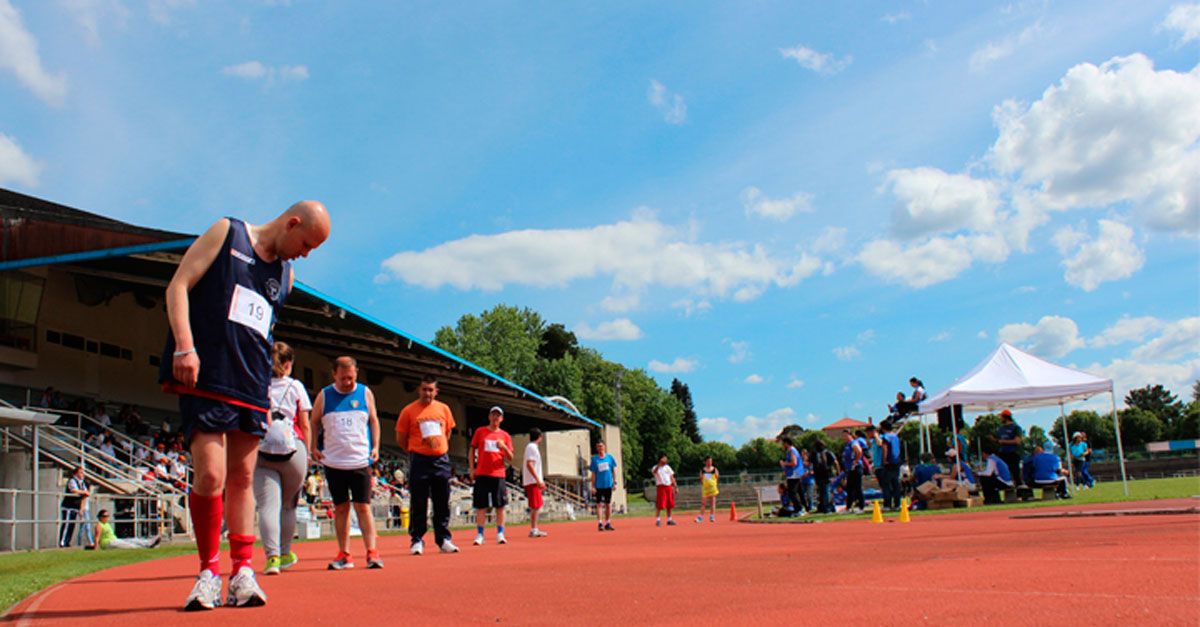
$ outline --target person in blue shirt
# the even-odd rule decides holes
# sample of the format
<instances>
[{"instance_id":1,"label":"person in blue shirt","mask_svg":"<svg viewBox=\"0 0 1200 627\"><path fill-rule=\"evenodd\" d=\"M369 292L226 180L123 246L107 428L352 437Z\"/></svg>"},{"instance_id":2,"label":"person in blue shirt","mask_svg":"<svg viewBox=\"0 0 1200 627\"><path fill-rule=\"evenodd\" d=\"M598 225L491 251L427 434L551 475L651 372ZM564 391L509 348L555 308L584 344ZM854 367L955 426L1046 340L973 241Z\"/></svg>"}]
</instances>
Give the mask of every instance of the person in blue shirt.
<instances>
[{"instance_id":1,"label":"person in blue shirt","mask_svg":"<svg viewBox=\"0 0 1200 627\"><path fill-rule=\"evenodd\" d=\"M1057 498L1068 499L1072 496L1067 489L1067 479L1061 461L1057 455L1045 452L1044 448L1040 445L1035 448L1031 461L1033 468L1033 485L1042 488L1054 488Z\"/></svg>"},{"instance_id":2,"label":"person in blue shirt","mask_svg":"<svg viewBox=\"0 0 1200 627\"><path fill-rule=\"evenodd\" d=\"M999 504L1001 500L999 495L1000 491L1009 489L1013 487L1013 479L1008 465L996 454L995 445L988 443L983 446L982 456L985 464L979 473L980 484L984 497L985 504Z\"/></svg>"},{"instance_id":3,"label":"person in blue shirt","mask_svg":"<svg viewBox=\"0 0 1200 627\"><path fill-rule=\"evenodd\" d=\"M848 508L855 508L859 514L865 509L865 499L863 494L862 483L864 468L864 457L865 439L855 437L848 429L842 431L844 442L842 457L842 462L846 480L846 488Z\"/></svg>"},{"instance_id":4,"label":"person in blue shirt","mask_svg":"<svg viewBox=\"0 0 1200 627\"><path fill-rule=\"evenodd\" d=\"M977 485L977 481L969 462L965 459L960 459L954 449L948 449L947 454L950 468L947 474L939 476L939 478L945 477L955 479L958 483L973 486Z\"/></svg>"},{"instance_id":5,"label":"person in blue shirt","mask_svg":"<svg viewBox=\"0 0 1200 627\"><path fill-rule=\"evenodd\" d=\"M998 446L997 453L1000 458L1005 461L1014 477L1014 481L1019 484L1023 479L1023 474L1020 469L1021 461L1019 451L1023 437L1023 430L1013 419L1011 411L1004 409L999 414L1002 423L995 433L995 441Z\"/></svg>"},{"instance_id":6,"label":"person in blue shirt","mask_svg":"<svg viewBox=\"0 0 1200 627\"><path fill-rule=\"evenodd\" d=\"M613 490L616 486L615 473L617 466L614 458L606 452L606 445L602 440L596 443L596 454L592 456L589 466L590 481L596 509L598 531L613 531L614 528L611 523Z\"/></svg>"},{"instance_id":7,"label":"person in blue shirt","mask_svg":"<svg viewBox=\"0 0 1200 627\"><path fill-rule=\"evenodd\" d=\"M800 491L802 504L805 509L810 512L814 511L816 507L814 491L815 482L813 465L810 459L810 455L808 450L800 450L801 456L801 462L804 468L804 473L801 477L801 482Z\"/></svg>"},{"instance_id":8,"label":"person in blue shirt","mask_svg":"<svg viewBox=\"0 0 1200 627\"><path fill-rule=\"evenodd\" d=\"M933 480L934 476L941 472L941 468L936 462L932 453L924 453L921 458L922 463L916 466L913 472L914 482L914 486L919 486L925 483Z\"/></svg>"},{"instance_id":9,"label":"person in blue shirt","mask_svg":"<svg viewBox=\"0 0 1200 627\"><path fill-rule=\"evenodd\" d=\"M871 473L876 479L877 484L882 492L883 486L883 443L878 430L874 424L871 424L866 428L864 440L865 444L864 449L865 457L870 460Z\"/></svg>"},{"instance_id":10,"label":"person in blue shirt","mask_svg":"<svg viewBox=\"0 0 1200 627\"><path fill-rule=\"evenodd\" d=\"M1072 437L1072 442L1069 449L1075 466L1077 489L1079 485L1089 488L1094 487L1095 481L1089 471L1091 452L1091 447L1087 440L1087 435L1082 432L1075 432Z\"/></svg>"},{"instance_id":11,"label":"person in blue shirt","mask_svg":"<svg viewBox=\"0 0 1200 627\"><path fill-rule=\"evenodd\" d=\"M802 478L805 470L800 453L795 447L792 439L786 436L780 439L784 447L784 458L780 460L780 465L784 472L787 495L793 505L796 512L803 515L805 508L799 492Z\"/></svg>"},{"instance_id":12,"label":"person in blue shirt","mask_svg":"<svg viewBox=\"0 0 1200 627\"><path fill-rule=\"evenodd\" d=\"M900 483L901 445L898 436L894 433L892 424L888 421L884 421L880 426L883 435L879 436L880 448L880 464L878 472L885 507L895 511L899 511L901 494Z\"/></svg>"}]
</instances>

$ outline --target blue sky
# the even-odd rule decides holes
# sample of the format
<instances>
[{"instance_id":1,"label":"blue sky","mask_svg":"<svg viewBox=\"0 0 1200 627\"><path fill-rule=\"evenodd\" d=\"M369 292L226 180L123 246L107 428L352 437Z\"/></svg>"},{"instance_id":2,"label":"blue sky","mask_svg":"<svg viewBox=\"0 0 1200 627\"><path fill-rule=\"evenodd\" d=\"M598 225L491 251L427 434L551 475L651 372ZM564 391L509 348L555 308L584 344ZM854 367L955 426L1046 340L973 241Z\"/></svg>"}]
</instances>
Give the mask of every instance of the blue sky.
<instances>
[{"instance_id":1,"label":"blue sky","mask_svg":"<svg viewBox=\"0 0 1200 627\"><path fill-rule=\"evenodd\" d=\"M1159 382L1187 398L1200 367L1200 4L1183 2L639 3L426 3L140 0L0 0L0 185L147 226L198 232L223 214L263 221L298 198L320 198L335 217L330 242L298 266L299 278L420 336L499 303L533 307L612 359L691 386L706 436L738 443L790 423L816 428L844 416L881 418L886 402L916 374L936 393L1006 340L1049 359L1114 378L1119 391ZM1046 424L1057 412L1027 413L1023 422Z\"/></svg>"}]
</instances>

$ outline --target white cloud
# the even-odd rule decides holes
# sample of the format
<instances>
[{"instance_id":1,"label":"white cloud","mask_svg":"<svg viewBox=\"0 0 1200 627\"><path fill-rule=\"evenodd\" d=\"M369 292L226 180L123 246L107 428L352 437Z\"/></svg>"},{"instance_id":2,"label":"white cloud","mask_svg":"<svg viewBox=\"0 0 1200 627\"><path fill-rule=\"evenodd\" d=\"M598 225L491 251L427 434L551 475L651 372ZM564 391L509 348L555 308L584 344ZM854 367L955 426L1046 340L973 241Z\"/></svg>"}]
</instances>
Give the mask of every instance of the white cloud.
<instances>
[{"instance_id":1,"label":"white cloud","mask_svg":"<svg viewBox=\"0 0 1200 627\"><path fill-rule=\"evenodd\" d=\"M118 28L124 28L131 12L118 0L58 0L64 6L84 32L88 44L94 47L99 46L101 42L101 22L112 20Z\"/></svg>"},{"instance_id":2,"label":"white cloud","mask_svg":"<svg viewBox=\"0 0 1200 627\"><path fill-rule=\"evenodd\" d=\"M728 358L728 362L736 364L745 362L751 355L748 341L727 341L731 349L731 353Z\"/></svg>"},{"instance_id":3,"label":"white cloud","mask_svg":"<svg viewBox=\"0 0 1200 627\"><path fill-rule=\"evenodd\" d=\"M968 269L977 260L992 263L1003 262L1009 256L1009 247L1003 237L995 234L978 234L974 235L958 235L952 238L944 237L935 237L919 244L903 246L893 241L884 239L869 242L856 258L868 272L890 282L903 284L916 288L921 288L952 279Z\"/></svg>"},{"instance_id":4,"label":"white cloud","mask_svg":"<svg viewBox=\"0 0 1200 627\"><path fill-rule=\"evenodd\" d=\"M1140 342L1151 334L1160 330L1165 326L1165 322L1153 317L1148 316L1134 318L1124 317L1108 327L1099 335L1089 341L1090 346L1100 348L1131 342Z\"/></svg>"},{"instance_id":5,"label":"white cloud","mask_svg":"<svg viewBox=\"0 0 1200 627\"><path fill-rule=\"evenodd\" d=\"M766 196L756 187L751 186L743 190L741 197L747 216L755 215L783 222L788 220L797 212L809 213L813 211L811 203L812 195L801 192L796 194L789 198L773 199Z\"/></svg>"},{"instance_id":6,"label":"white cloud","mask_svg":"<svg viewBox=\"0 0 1200 627\"><path fill-rule=\"evenodd\" d=\"M635 310L639 307L641 298L640 294L636 292L630 292L623 294L606 296L601 302L601 307L610 312L621 313Z\"/></svg>"},{"instance_id":7,"label":"white cloud","mask_svg":"<svg viewBox=\"0 0 1200 627\"><path fill-rule=\"evenodd\" d=\"M1176 363L1145 363L1132 359L1118 358L1105 365L1094 363L1081 368L1089 373L1113 379L1118 407L1123 406L1123 400L1128 391L1149 385L1160 384L1177 395L1186 398L1190 397L1190 392L1193 382L1200 378L1200 359L1193 359Z\"/></svg>"},{"instance_id":8,"label":"white cloud","mask_svg":"<svg viewBox=\"0 0 1200 627\"><path fill-rule=\"evenodd\" d=\"M761 384L765 382L765 379L761 375L757 374L751 374L746 377L743 381L743 383L753 385Z\"/></svg>"},{"instance_id":9,"label":"white cloud","mask_svg":"<svg viewBox=\"0 0 1200 627\"><path fill-rule=\"evenodd\" d=\"M668 363L657 360L651 360L648 365L648 369L653 372L662 374L675 373L689 373L695 370L698 365L698 361L694 359L690 359L679 357Z\"/></svg>"},{"instance_id":10,"label":"white cloud","mask_svg":"<svg viewBox=\"0 0 1200 627\"><path fill-rule=\"evenodd\" d=\"M1143 266L1146 257L1132 240L1133 232L1127 225L1109 220L1099 220L1099 235L1093 240L1088 240L1086 235L1069 227L1059 230L1053 240L1064 258L1062 265L1066 268L1064 278L1068 284L1090 292L1095 290L1102 283L1130 277ZM1065 256L1074 250L1070 257Z\"/></svg>"},{"instance_id":11,"label":"white cloud","mask_svg":"<svg viewBox=\"0 0 1200 627\"><path fill-rule=\"evenodd\" d=\"M853 57L849 55L838 59L831 53L823 53L804 46L798 46L791 48L780 48L779 52L783 58L795 60L800 66L821 74L835 74L843 70L852 63Z\"/></svg>"},{"instance_id":12,"label":"white cloud","mask_svg":"<svg viewBox=\"0 0 1200 627\"><path fill-rule=\"evenodd\" d=\"M303 65L292 65L268 66L257 60L253 60L234 65L228 66L222 69L223 74L249 80L264 80L269 84L279 81L301 81L309 79L309 73L307 67Z\"/></svg>"},{"instance_id":13,"label":"white cloud","mask_svg":"<svg viewBox=\"0 0 1200 627\"><path fill-rule=\"evenodd\" d=\"M24 25L20 14L9 0L0 0L0 70L11 71L21 83L40 99L53 106L63 106L68 90L67 80L63 73L51 74L44 67L38 51L38 42Z\"/></svg>"},{"instance_id":14,"label":"white cloud","mask_svg":"<svg viewBox=\"0 0 1200 627\"><path fill-rule=\"evenodd\" d=\"M1084 347L1085 343L1079 336L1078 327L1072 319L1059 316L1045 316L1035 325L1025 323L1007 324L998 331L998 340L1014 345L1038 356L1053 359L1061 357L1078 348Z\"/></svg>"},{"instance_id":15,"label":"white cloud","mask_svg":"<svg viewBox=\"0 0 1200 627\"><path fill-rule=\"evenodd\" d=\"M788 384L787 383L787 388L792 389L799 389L804 387L806 383L803 379L800 379L796 377L792 377Z\"/></svg>"},{"instance_id":16,"label":"white cloud","mask_svg":"<svg viewBox=\"0 0 1200 627\"><path fill-rule=\"evenodd\" d=\"M643 335L642 330L628 318L619 318L614 320L601 323L594 328L587 323L581 323L575 327L575 334L581 339L599 341L627 341L640 339Z\"/></svg>"},{"instance_id":17,"label":"white cloud","mask_svg":"<svg viewBox=\"0 0 1200 627\"><path fill-rule=\"evenodd\" d=\"M647 94L648 102L663 114L664 119L667 123L675 125L683 124L687 119L687 108L684 98L679 94L670 92L663 84L656 80L652 79Z\"/></svg>"},{"instance_id":18,"label":"white cloud","mask_svg":"<svg viewBox=\"0 0 1200 627\"><path fill-rule=\"evenodd\" d=\"M1134 211L1147 226L1166 231L1200 232L1200 186L1196 185L1196 172L1200 171L1200 106L1200 66L1185 74L1171 70L1156 71L1151 60L1140 54L1114 58L1098 66L1084 62L1070 69L1059 83L1046 89L1039 100L1028 106L1010 100L995 108L993 116L1000 135L989 151L988 160L1001 174L1012 176L1021 188L1014 192L1014 204L1020 201L1031 227L1044 220L1041 211L1101 207L1120 202L1131 203Z\"/></svg>"},{"instance_id":19,"label":"white cloud","mask_svg":"<svg viewBox=\"0 0 1200 627\"><path fill-rule=\"evenodd\" d=\"M861 353L860 349L854 346L840 346L834 348L832 351L839 360L844 361L851 361L860 357Z\"/></svg>"},{"instance_id":20,"label":"white cloud","mask_svg":"<svg viewBox=\"0 0 1200 627\"><path fill-rule=\"evenodd\" d=\"M1161 24L1160 28L1178 33L1178 46L1194 41L1200 40L1200 3L1195 4L1181 4L1173 6L1168 14Z\"/></svg>"},{"instance_id":21,"label":"white cloud","mask_svg":"<svg viewBox=\"0 0 1200 627\"><path fill-rule=\"evenodd\" d=\"M948 341L952 338L952 333L949 331L943 331L929 338L929 342L934 343L940 343Z\"/></svg>"},{"instance_id":22,"label":"white cloud","mask_svg":"<svg viewBox=\"0 0 1200 627\"><path fill-rule=\"evenodd\" d=\"M446 285L462 289L499 290L512 283L545 288L563 287L574 281L610 275L615 294L641 293L650 286L688 290L693 300L716 298L753 299L771 286L792 287L821 269L821 261L805 253L792 261L770 255L763 247L729 243L696 243L685 238L691 234L661 223L643 211L629 221L578 229L510 231L494 235L474 235L423 250L397 253L382 263L383 270L408 283L434 289ZM692 308L704 309L693 301ZM686 312L689 307L677 302Z\"/></svg>"},{"instance_id":23,"label":"white cloud","mask_svg":"<svg viewBox=\"0 0 1200 627\"><path fill-rule=\"evenodd\" d=\"M842 227L826 227L812 244L811 249L814 254L828 254L840 252L845 247L846 239L847 229Z\"/></svg>"},{"instance_id":24,"label":"white cloud","mask_svg":"<svg viewBox=\"0 0 1200 627\"><path fill-rule=\"evenodd\" d=\"M1159 336L1147 343L1133 350L1130 354L1131 358L1138 361L1156 363L1175 361L1200 353L1200 317L1190 317L1166 324Z\"/></svg>"},{"instance_id":25,"label":"white cloud","mask_svg":"<svg viewBox=\"0 0 1200 627\"><path fill-rule=\"evenodd\" d=\"M0 184L14 183L31 187L36 187L42 166L31 157L25 153L15 139L0 132Z\"/></svg>"},{"instance_id":26,"label":"white cloud","mask_svg":"<svg viewBox=\"0 0 1200 627\"><path fill-rule=\"evenodd\" d=\"M726 417L702 417L698 422L701 432L709 439L715 439L737 444L759 437L774 438L785 427L796 422L797 413L792 407L783 407L770 412L765 416L747 415L739 421L732 420ZM815 422L816 417L809 413L810 423Z\"/></svg>"},{"instance_id":27,"label":"white cloud","mask_svg":"<svg viewBox=\"0 0 1200 627\"><path fill-rule=\"evenodd\" d=\"M977 333L976 337L979 339L986 339L990 336L989 335L986 330L981 330Z\"/></svg>"},{"instance_id":28,"label":"white cloud","mask_svg":"<svg viewBox=\"0 0 1200 627\"><path fill-rule=\"evenodd\" d=\"M911 15L906 10L891 14L886 14L879 19L889 24L894 24L898 22L911 19Z\"/></svg>"},{"instance_id":29,"label":"white cloud","mask_svg":"<svg viewBox=\"0 0 1200 627\"><path fill-rule=\"evenodd\" d=\"M819 418L816 414L812 413L808 413L804 421L808 424L814 424L818 422Z\"/></svg>"},{"instance_id":30,"label":"white cloud","mask_svg":"<svg viewBox=\"0 0 1200 627\"><path fill-rule=\"evenodd\" d=\"M1010 36L998 41L991 41L975 51L970 57L969 64L971 71L978 72L995 62L1008 57L1035 42L1043 32L1040 21L1027 27L1017 34Z\"/></svg>"},{"instance_id":31,"label":"white cloud","mask_svg":"<svg viewBox=\"0 0 1200 627\"><path fill-rule=\"evenodd\" d=\"M679 309L683 311L685 317L690 317L695 314L707 312L713 307L709 300L705 299L694 300L685 298L676 301L672 303L672 308Z\"/></svg>"},{"instance_id":32,"label":"white cloud","mask_svg":"<svg viewBox=\"0 0 1200 627\"><path fill-rule=\"evenodd\" d=\"M998 187L994 182L976 179L964 174L950 174L937 168L919 167L920 168L890 170L885 178L884 188L890 191L898 201L892 216L892 229L898 236L905 238L968 229L979 231L991 229L996 224L996 210L999 205Z\"/></svg>"}]
</instances>

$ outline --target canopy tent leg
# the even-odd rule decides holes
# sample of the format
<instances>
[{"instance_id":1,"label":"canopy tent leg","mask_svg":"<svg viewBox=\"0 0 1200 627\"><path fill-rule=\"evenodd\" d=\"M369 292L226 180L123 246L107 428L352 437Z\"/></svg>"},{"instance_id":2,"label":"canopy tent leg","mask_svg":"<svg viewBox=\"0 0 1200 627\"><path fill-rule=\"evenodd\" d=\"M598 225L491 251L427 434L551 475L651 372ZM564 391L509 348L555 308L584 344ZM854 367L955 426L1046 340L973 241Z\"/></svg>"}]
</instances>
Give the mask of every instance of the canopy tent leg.
<instances>
[{"instance_id":1,"label":"canopy tent leg","mask_svg":"<svg viewBox=\"0 0 1200 627\"><path fill-rule=\"evenodd\" d=\"M1060 402L1060 416L1062 423L1064 448L1065 456L1067 460L1068 472L1068 484L1072 494L1075 488L1074 479L1072 457L1070 449L1070 438L1067 420L1065 413L1064 404Z\"/></svg>"},{"instance_id":2,"label":"canopy tent leg","mask_svg":"<svg viewBox=\"0 0 1200 627\"><path fill-rule=\"evenodd\" d=\"M1119 421L1115 400L1115 383L1110 389L1110 393L1112 400L1112 413L1116 434L1119 459L1124 495L1129 496L1128 482L1127 479L1121 431Z\"/></svg>"},{"instance_id":3,"label":"canopy tent leg","mask_svg":"<svg viewBox=\"0 0 1200 627\"><path fill-rule=\"evenodd\" d=\"M957 421L954 415L953 406L951 412L952 433L953 431L951 447L956 453L955 457L956 481L961 483L962 479L962 465L967 462L963 459L968 451L964 450L960 451L958 447L958 442Z\"/></svg>"}]
</instances>

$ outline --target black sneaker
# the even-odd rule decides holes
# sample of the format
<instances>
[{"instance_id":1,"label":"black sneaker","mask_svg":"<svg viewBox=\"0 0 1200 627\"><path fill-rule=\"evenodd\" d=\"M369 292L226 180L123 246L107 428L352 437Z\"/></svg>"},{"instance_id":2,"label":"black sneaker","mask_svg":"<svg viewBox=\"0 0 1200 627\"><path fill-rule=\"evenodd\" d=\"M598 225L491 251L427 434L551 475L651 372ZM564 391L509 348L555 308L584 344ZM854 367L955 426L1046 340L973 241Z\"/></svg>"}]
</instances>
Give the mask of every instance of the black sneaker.
<instances>
[{"instance_id":1,"label":"black sneaker","mask_svg":"<svg viewBox=\"0 0 1200 627\"><path fill-rule=\"evenodd\" d=\"M608 522L604 524L603 530L608 531L615 531L614 527L612 526L611 522Z\"/></svg>"}]
</instances>

